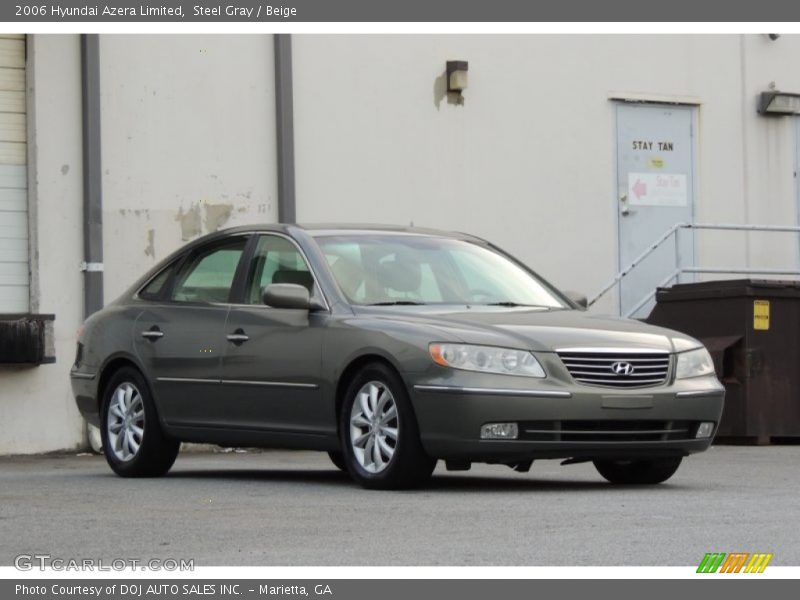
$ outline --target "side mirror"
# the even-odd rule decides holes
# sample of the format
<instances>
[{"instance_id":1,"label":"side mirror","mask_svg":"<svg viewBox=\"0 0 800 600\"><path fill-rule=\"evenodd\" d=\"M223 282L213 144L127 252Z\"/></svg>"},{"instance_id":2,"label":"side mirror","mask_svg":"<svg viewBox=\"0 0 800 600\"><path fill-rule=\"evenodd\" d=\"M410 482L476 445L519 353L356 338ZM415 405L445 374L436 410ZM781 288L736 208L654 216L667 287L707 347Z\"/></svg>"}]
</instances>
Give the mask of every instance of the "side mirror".
<instances>
[{"instance_id":1,"label":"side mirror","mask_svg":"<svg viewBox=\"0 0 800 600\"><path fill-rule=\"evenodd\" d=\"M569 299L580 307L585 310L588 308L588 300L586 296L578 292L570 291L564 291L564 295Z\"/></svg>"},{"instance_id":2,"label":"side mirror","mask_svg":"<svg viewBox=\"0 0 800 600\"><path fill-rule=\"evenodd\" d=\"M284 283L275 283L267 286L264 290L262 298L264 304L274 308L289 309L303 309L307 310L311 307L311 303L309 291L303 285Z\"/></svg>"}]
</instances>

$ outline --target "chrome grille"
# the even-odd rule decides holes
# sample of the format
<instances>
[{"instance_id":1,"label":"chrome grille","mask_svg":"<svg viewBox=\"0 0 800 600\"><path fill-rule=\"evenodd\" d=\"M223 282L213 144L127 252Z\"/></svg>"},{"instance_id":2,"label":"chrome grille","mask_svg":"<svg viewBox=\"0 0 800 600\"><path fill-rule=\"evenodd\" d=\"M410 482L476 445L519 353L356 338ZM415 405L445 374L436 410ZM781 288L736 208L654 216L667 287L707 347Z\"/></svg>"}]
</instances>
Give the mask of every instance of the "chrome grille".
<instances>
[{"instance_id":1,"label":"chrome grille","mask_svg":"<svg viewBox=\"0 0 800 600\"><path fill-rule=\"evenodd\" d=\"M559 350L558 355L575 381L588 385L623 388L656 386L664 383L668 375L670 363L670 355L666 352L594 351L572 350Z\"/></svg>"}]
</instances>

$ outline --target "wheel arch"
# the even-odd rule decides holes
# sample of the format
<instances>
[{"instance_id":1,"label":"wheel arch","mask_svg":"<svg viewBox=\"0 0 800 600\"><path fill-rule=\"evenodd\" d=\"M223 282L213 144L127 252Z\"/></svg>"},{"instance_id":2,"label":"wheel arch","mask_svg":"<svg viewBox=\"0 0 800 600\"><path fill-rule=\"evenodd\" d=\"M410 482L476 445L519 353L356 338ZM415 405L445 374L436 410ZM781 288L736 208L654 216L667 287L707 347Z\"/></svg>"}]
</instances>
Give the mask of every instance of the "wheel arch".
<instances>
[{"instance_id":1,"label":"wheel arch","mask_svg":"<svg viewBox=\"0 0 800 600\"><path fill-rule=\"evenodd\" d=\"M118 353L108 357L99 371L98 375L97 394L96 401L98 410L98 414L102 414L102 402L106 387L112 376L119 370L124 367L131 367L137 370L142 376L148 387L148 391L155 402L152 386L146 375L144 370L134 356L126 353Z\"/></svg>"},{"instance_id":2,"label":"wheel arch","mask_svg":"<svg viewBox=\"0 0 800 600\"><path fill-rule=\"evenodd\" d=\"M338 433L340 419L341 409L344 402L344 397L348 387L354 376L365 366L371 363L381 363L388 367L397 374L405 387L406 392L410 399L411 393L407 381L398 365L389 357L382 353L375 351L368 351L351 358L342 370L340 375L337 380L335 390L335 413ZM416 420L416 413L414 417Z\"/></svg>"}]
</instances>

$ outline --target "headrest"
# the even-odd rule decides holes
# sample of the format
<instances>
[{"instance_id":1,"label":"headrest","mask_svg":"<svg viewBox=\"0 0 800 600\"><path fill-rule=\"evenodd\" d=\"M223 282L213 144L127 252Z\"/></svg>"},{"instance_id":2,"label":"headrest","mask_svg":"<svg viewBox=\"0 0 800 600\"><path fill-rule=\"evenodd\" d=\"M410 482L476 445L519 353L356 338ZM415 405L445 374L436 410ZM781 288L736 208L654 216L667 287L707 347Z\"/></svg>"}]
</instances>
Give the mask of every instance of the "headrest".
<instances>
[{"instance_id":1,"label":"headrest","mask_svg":"<svg viewBox=\"0 0 800 600\"><path fill-rule=\"evenodd\" d=\"M383 287L391 289L398 292L410 292L419 290L421 282L421 269L419 263L405 257L400 260L395 259L384 261L380 264L378 271L378 280Z\"/></svg>"},{"instance_id":2,"label":"headrest","mask_svg":"<svg viewBox=\"0 0 800 600\"><path fill-rule=\"evenodd\" d=\"M313 277L309 271L288 270L280 269L273 274L272 283L287 283L301 285L307 288L311 294L313 285Z\"/></svg>"}]
</instances>

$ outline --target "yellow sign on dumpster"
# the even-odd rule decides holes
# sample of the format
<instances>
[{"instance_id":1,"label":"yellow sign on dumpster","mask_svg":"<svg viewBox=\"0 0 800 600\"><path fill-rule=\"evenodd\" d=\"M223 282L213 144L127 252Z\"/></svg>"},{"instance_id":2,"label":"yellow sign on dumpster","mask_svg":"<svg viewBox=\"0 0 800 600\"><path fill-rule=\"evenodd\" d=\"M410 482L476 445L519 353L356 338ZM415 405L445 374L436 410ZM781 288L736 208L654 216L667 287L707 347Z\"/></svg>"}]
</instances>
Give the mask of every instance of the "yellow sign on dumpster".
<instances>
[{"instance_id":1,"label":"yellow sign on dumpster","mask_svg":"<svg viewBox=\"0 0 800 600\"><path fill-rule=\"evenodd\" d=\"M753 313L754 317L753 326L754 330L769 330L770 322L770 305L769 301L763 300L755 300L754 303Z\"/></svg>"}]
</instances>

